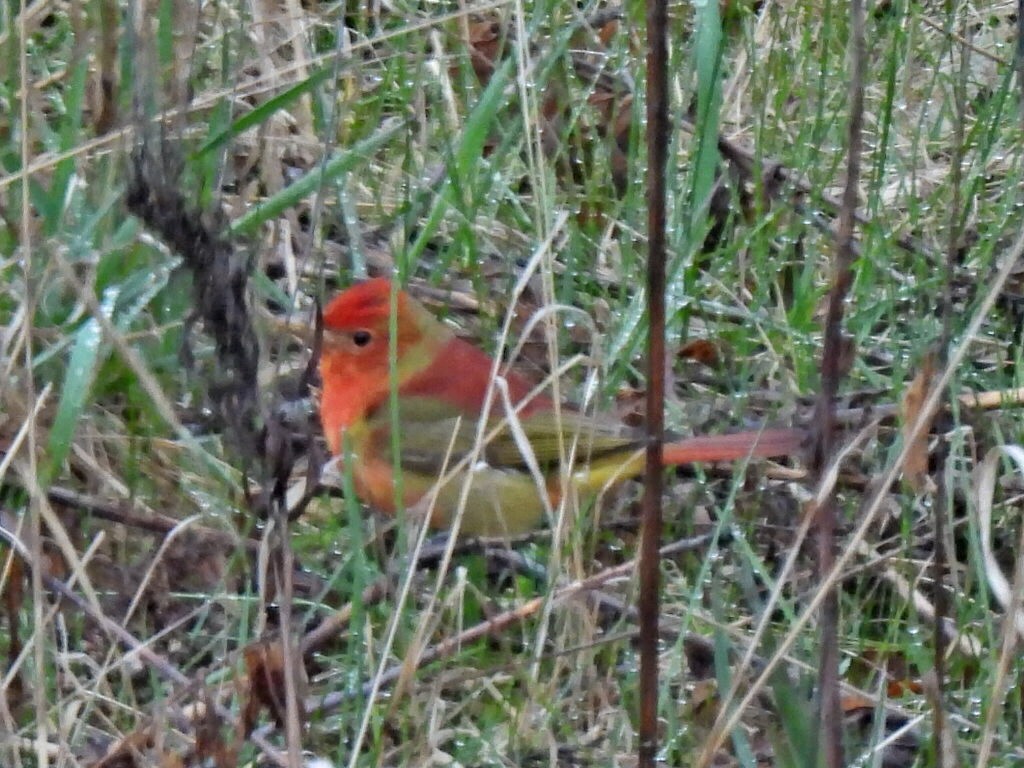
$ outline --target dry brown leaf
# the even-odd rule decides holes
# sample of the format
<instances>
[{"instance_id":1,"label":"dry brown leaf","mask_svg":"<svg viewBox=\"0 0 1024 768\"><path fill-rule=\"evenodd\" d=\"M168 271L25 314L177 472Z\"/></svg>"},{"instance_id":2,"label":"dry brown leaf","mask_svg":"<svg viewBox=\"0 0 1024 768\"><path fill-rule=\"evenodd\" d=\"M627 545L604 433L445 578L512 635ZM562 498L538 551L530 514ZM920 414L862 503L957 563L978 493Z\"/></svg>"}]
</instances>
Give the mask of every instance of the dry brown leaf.
<instances>
[{"instance_id":1,"label":"dry brown leaf","mask_svg":"<svg viewBox=\"0 0 1024 768\"><path fill-rule=\"evenodd\" d=\"M603 45L608 46L615 38L618 35L620 26L620 19L616 18L611 18L597 29L598 38Z\"/></svg>"},{"instance_id":2,"label":"dry brown leaf","mask_svg":"<svg viewBox=\"0 0 1024 768\"><path fill-rule=\"evenodd\" d=\"M487 85L491 78L502 55L506 36L499 16L494 15L485 17L471 17L466 27L467 44L470 54L472 67L481 85Z\"/></svg>"},{"instance_id":3,"label":"dry brown leaf","mask_svg":"<svg viewBox=\"0 0 1024 768\"><path fill-rule=\"evenodd\" d=\"M90 765L90 768L136 768L140 763L138 758L153 747L154 743L151 728L148 727L134 731L110 746L105 755Z\"/></svg>"},{"instance_id":4,"label":"dry brown leaf","mask_svg":"<svg viewBox=\"0 0 1024 768\"><path fill-rule=\"evenodd\" d=\"M285 659L283 647L279 641L259 641L249 644L243 651L243 658L249 681L248 695L243 704L243 732L247 735L252 732L261 710L265 708L271 713L279 727L284 727L287 713L286 706L286 696ZM305 695L305 678L295 681L297 688L296 693L300 707L299 717L305 720L305 714L302 710L302 705ZM305 675L301 660L297 659L294 667L300 676Z\"/></svg>"},{"instance_id":5,"label":"dry brown leaf","mask_svg":"<svg viewBox=\"0 0 1024 768\"><path fill-rule=\"evenodd\" d=\"M234 768L238 763L238 743L226 739L227 731L223 720L217 713L213 702L206 700L200 710L200 716L196 718L194 725L195 745L194 753L198 763L205 765L209 764L217 768ZM238 741L242 738L238 733Z\"/></svg>"},{"instance_id":6,"label":"dry brown leaf","mask_svg":"<svg viewBox=\"0 0 1024 768\"><path fill-rule=\"evenodd\" d=\"M910 441L910 433L919 417L924 402L928 395L936 372L934 353L929 353L922 361L920 369L914 379L904 393L901 404L902 430L905 443L909 440L911 445L904 464L904 477L915 493L923 490L928 471L928 428L921 430L918 437Z\"/></svg>"},{"instance_id":7,"label":"dry brown leaf","mask_svg":"<svg viewBox=\"0 0 1024 768\"><path fill-rule=\"evenodd\" d=\"M689 342L682 346L678 351L677 356L683 359L690 359L712 368L717 368L721 362L721 357L717 346L714 342L704 339L697 339Z\"/></svg>"},{"instance_id":8,"label":"dry brown leaf","mask_svg":"<svg viewBox=\"0 0 1024 768\"><path fill-rule=\"evenodd\" d=\"M625 424L632 427L639 427L643 425L645 419L646 399L646 390L633 387L627 384L620 387L615 396L616 411L621 421Z\"/></svg>"}]
</instances>

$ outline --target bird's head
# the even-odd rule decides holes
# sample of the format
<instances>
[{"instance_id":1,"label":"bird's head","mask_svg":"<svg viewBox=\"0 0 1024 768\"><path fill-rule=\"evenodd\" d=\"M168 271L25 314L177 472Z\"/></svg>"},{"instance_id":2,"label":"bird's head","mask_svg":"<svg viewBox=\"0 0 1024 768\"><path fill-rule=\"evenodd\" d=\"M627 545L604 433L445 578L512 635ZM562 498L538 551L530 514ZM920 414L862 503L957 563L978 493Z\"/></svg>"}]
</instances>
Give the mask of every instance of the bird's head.
<instances>
[{"instance_id":1,"label":"bird's head","mask_svg":"<svg viewBox=\"0 0 1024 768\"><path fill-rule=\"evenodd\" d=\"M388 278L376 278L356 284L342 292L329 302L323 313L323 354L350 358L368 366L387 364L391 342L392 316L392 298L396 302L394 311L397 355L399 359L426 339L447 337L449 330L418 302L401 289L394 289Z\"/></svg>"},{"instance_id":2,"label":"bird's head","mask_svg":"<svg viewBox=\"0 0 1024 768\"><path fill-rule=\"evenodd\" d=\"M438 350L454 333L416 300L383 277L356 284L342 292L329 302L323 311L323 330L320 365L325 400L331 408L342 408L346 420L359 416L386 396L393 380L400 384L430 363ZM394 353L397 364L393 376L391 371L392 327L394 331Z\"/></svg>"}]
</instances>

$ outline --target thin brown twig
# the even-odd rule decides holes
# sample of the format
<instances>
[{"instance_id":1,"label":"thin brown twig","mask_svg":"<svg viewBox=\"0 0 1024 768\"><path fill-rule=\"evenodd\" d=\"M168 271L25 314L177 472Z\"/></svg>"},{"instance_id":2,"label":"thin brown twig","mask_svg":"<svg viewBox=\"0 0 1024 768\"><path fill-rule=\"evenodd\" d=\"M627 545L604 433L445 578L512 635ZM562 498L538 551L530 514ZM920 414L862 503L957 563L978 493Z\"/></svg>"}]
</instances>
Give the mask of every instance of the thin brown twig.
<instances>
[{"instance_id":1,"label":"thin brown twig","mask_svg":"<svg viewBox=\"0 0 1024 768\"><path fill-rule=\"evenodd\" d=\"M287 510L284 504L278 504L272 519L276 522L274 529L278 584L278 598L280 625L280 639L283 657L283 668L285 679L285 738L288 762L291 768L301 768L302 724L305 718L298 688L301 668L302 679L305 680L305 671L293 631L294 581L294 555L291 544Z\"/></svg>"},{"instance_id":2,"label":"thin brown twig","mask_svg":"<svg viewBox=\"0 0 1024 768\"><path fill-rule=\"evenodd\" d=\"M1009 66L1010 62L1004 58L999 56L988 49L975 45L965 36L941 25L924 14L919 14L916 18L924 25L933 29L948 37L952 41L958 44L965 50L969 51L1003 67Z\"/></svg>"},{"instance_id":3,"label":"thin brown twig","mask_svg":"<svg viewBox=\"0 0 1024 768\"><path fill-rule=\"evenodd\" d=\"M181 520L151 511L145 512L137 511L132 505L104 500L97 497L86 495L65 487L53 485L47 491L47 496L51 503L73 508L103 520L155 534L168 534L181 524ZM247 539L228 531L197 525L193 525L192 532L205 538L229 545L242 545L251 550L259 549L260 541L253 539Z\"/></svg>"},{"instance_id":4,"label":"thin brown twig","mask_svg":"<svg viewBox=\"0 0 1024 768\"><path fill-rule=\"evenodd\" d=\"M642 508L643 524L639 560L639 687L638 768L652 768L656 765L658 737L658 702L660 575L659 552L662 526L663 444L665 437L665 343L666 241L666 172L670 126L668 114L668 93L667 0L646 0L647 70L646 116L648 233L647 300L649 325L647 351L646 431L647 439Z\"/></svg>"},{"instance_id":5,"label":"thin brown twig","mask_svg":"<svg viewBox=\"0 0 1024 768\"><path fill-rule=\"evenodd\" d=\"M842 361L845 342L843 332L844 305L853 283L854 243L862 142L862 126L864 106L864 10L862 0L850 0L850 71L849 94L850 111L847 136L847 169L838 222L836 252L824 331L824 345L821 367L821 386L816 411L818 428L811 466L820 479L827 470L837 443L836 434L835 402L843 372ZM838 632L839 616L839 597L837 587L828 588L821 602L819 622L821 650L818 684L820 711L818 727L818 750L828 768L843 767L843 716L840 697ZM818 578L823 581L835 566L836 551L837 505L833 488L814 511Z\"/></svg>"}]
</instances>

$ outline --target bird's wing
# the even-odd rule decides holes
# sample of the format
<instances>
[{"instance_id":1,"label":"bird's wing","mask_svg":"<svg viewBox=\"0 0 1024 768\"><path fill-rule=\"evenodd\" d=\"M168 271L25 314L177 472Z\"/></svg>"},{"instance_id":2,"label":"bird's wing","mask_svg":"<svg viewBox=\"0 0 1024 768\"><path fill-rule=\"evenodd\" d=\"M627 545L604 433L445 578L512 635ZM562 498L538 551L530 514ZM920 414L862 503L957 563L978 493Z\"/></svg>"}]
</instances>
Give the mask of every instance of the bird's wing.
<instances>
[{"instance_id":1,"label":"bird's wing","mask_svg":"<svg viewBox=\"0 0 1024 768\"><path fill-rule=\"evenodd\" d=\"M533 454L532 459L544 474L554 471L574 447L578 463L634 452L643 442L631 431L566 409L556 416L554 412L539 412L522 419L501 417L497 412L489 421L480 460L495 468L527 472L530 463L524 455L524 437ZM391 451L392 424L398 423L401 428L398 444L398 453L403 470L421 473L438 473L446 467L450 468L472 453L478 435L478 420L435 398L402 396L396 401L397 413L392 413L390 403L385 403L368 421L376 448L381 451Z\"/></svg>"}]
</instances>

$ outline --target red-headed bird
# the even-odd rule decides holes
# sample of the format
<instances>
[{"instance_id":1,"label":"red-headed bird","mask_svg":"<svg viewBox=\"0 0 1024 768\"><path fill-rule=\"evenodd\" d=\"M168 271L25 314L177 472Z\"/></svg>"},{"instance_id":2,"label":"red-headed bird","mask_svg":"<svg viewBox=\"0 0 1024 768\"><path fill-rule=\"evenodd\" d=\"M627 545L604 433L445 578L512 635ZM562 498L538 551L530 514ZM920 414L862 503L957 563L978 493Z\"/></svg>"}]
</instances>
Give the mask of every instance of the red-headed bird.
<instances>
[{"instance_id":1,"label":"red-headed bird","mask_svg":"<svg viewBox=\"0 0 1024 768\"><path fill-rule=\"evenodd\" d=\"M404 506L432 503L430 523L434 528L449 529L460 502L465 504L460 530L463 535L501 536L522 534L539 526L545 518L545 500L556 508L563 492L562 458L576 441L576 458L568 478L578 491L595 495L609 484L641 473L644 465L644 435L607 420L584 415L565 405L556 412L553 401L542 394L528 397L536 388L522 375L511 371L503 377L515 414L508 414L504 397L492 394L483 446L475 453L482 415L492 384L493 359L458 336L405 291L396 291L394 353L390 336L392 287L389 279L379 278L355 285L336 296L326 307L320 369L322 379L321 420L329 448L349 462L359 498L382 512L394 513L396 505L393 424L399 425L398 450ZM665 466L798 454L805 437L803 429L780 428L677 440L663 446ZM392 408L392 388L396 390L397 415ZM446 481L432 493L442 475ZM391 371L391 354L397 362Z\"/></svg>"}]
</instances>

